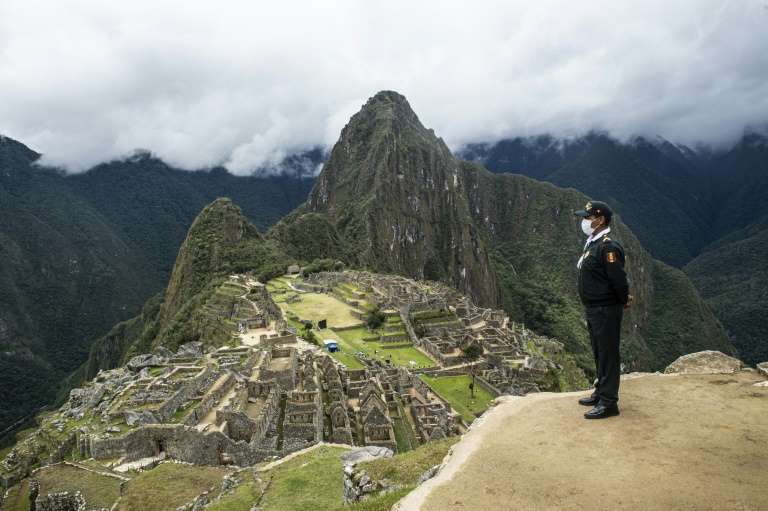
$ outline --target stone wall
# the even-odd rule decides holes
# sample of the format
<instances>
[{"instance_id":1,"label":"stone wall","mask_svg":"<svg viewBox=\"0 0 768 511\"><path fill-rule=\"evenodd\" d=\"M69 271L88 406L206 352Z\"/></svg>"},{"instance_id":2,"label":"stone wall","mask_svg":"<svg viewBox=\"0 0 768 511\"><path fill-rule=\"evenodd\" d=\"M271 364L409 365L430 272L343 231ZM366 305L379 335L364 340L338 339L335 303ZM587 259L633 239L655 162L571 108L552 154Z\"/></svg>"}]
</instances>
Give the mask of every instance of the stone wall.
<instances>
[{"instance_id":1,"label":"stone wall","mask_svg":"<svg viewBox=\"0 0 768 511\"><path fill-rule=\"evenodd\" d=\"M184 425L191 426L199 423L216 405L221 399L234 385L236 380L232 374L228 373L226 379L222 385L215 389L210 389L203 397L199 405L192 410L187 416L184 421Z\"/></svg>"},{"instance_id":2,"label":"stone wall","mask_svg":"<svg viewBox=\"0 0 768 511\"><path fill-rule=\"evenodd\" d=\"M126 461L133 461L143 458L158 456L162 451L171 459L201 465L214 465L231 464L246 466L254 464L265 459L268 455L245 441L236 441L217 431L203 433L195 429L179 425L147 425L130 432L123 437L113 438L92 438L91 451L94 459L106 459L124 457Z\"/></svg>"}]
</instances>

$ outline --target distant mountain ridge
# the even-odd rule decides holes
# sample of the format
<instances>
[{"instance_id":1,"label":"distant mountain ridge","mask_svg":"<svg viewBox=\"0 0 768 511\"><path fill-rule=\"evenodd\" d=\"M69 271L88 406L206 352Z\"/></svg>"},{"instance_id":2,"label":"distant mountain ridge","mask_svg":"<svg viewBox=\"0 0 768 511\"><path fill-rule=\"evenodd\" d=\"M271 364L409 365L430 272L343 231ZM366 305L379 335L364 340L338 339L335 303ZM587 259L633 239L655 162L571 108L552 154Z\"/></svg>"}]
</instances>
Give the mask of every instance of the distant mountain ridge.
<instances>
[{"instance_id":1,"label":"distant mountain ridge","mask_svg":"<svg viewBox=\"0 0 768 511\"><path fill-rule=\"evenodd\" d=\"M107 333L111 327L138 314L146 300L163 289L168 280L174 260L191 222L204 206L223 194L244 203L245 212L260 228L266 228L305 199L314 179L306 174L306 158L322 159L322 152L304 155L293 173L264 177L236 177L221 169L197 172L177 170L148 154L140 153L125 160L102 164L83 174L65 176L56 170L35 165L41 155L9 137L0 137L0 278L0 387L6 397L0 415L0 430L54 398L60 381L87 359L93 339Z\"/></svg>"},{"instance_id":2,"label":"distant mountain ridge","mask_svg":"<svg viewBox=\"0 0 768 511\"><path fill-rule=\"evenodd\" d=\"M763 319L768 313L768 300L762 290L766 288L768 259L764 241L768 224L768 135L748 130L739 141L727 150L695 150L661 139L636 138L626 143L618 141L603 133L592 133L580 138L563 140L547 135L508 139L492 144L475 144L466 147L458 153L468 159L482 162L494 172L514 172L580 190L593 198L611 203L653 255L670 264L684 269L728 330L729 337L746 361L753 363L768 359L768 324Z\"/></svg>"}]
</instances>

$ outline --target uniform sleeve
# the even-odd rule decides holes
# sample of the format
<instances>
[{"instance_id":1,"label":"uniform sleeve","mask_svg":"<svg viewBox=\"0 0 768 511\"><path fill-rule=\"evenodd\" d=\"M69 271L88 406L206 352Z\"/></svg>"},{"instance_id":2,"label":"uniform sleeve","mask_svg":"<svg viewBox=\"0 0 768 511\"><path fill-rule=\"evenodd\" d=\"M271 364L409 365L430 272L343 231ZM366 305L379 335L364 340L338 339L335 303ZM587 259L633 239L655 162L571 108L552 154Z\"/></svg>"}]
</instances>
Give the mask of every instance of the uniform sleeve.
<instances>
[{"instance_id":1,"label":"uniform sleeve","mask_svg":"<svg viewBox=\"0 0 768 511\"><path fill-rule=\"evenodd\" d=\"M616 295L621 303L626 304L628 300L629 289L629 285L625 268L625 256L622 247L615 243L611 242L605 244L602 251L602 261L605 266L607 275L610 281Z\"/></svg>"}]
</instances>

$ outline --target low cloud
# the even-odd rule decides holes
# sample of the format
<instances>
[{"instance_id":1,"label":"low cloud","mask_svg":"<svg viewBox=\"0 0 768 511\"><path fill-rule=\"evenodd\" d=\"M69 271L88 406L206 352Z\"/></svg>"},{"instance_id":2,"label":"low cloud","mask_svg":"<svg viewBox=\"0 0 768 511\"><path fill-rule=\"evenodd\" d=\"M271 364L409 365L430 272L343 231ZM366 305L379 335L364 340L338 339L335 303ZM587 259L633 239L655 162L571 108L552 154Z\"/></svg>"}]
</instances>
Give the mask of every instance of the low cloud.
<instances>
[{"instance_id":1,"label":"low cloud","mask_svg":"<svg viewBox=\"0 0 768 511\"><path fill-rule=\"evenodd\" d=\"M44 162L77 172L142 148L183 169L198 169L222 164L238 175L279 163L286 155L333 143L351 114L379 89L394 89L406 95L419 116L454 148L466 143L547 132L560 136L576 135L592 129L606 130L618 137L657 135L683 143L730 143L747 125L764 125L768 119L768 8L766 0L670 2L666 1L420 2L391 1L269 2L178 2L137 0L130 2L4 0L0 5L0 131L44 153Z\"/></svg>"}]
</instances>

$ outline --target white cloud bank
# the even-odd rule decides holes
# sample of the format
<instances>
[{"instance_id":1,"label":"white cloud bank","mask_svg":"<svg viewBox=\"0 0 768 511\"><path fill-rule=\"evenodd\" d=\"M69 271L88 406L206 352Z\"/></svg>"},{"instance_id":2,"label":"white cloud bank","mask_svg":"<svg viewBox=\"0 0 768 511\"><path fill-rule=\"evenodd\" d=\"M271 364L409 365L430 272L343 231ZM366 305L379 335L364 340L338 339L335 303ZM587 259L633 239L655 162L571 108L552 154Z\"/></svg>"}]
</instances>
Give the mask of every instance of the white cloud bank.
<instances>
[{"instance_id":1,"label":"white cloud bank","mask_svg":"<svg viewBox=\"0 0 768 511\"><path fill-rule=\"evenodd\" d=\"M14 137L45 154L45 161L75 172L143 148L187 170L222 164L241 175L304 148L332 144L350 115L378 90L393 89L405 94L420 117L453 147L468 142L542 133L571 135L602 128L619 137L654 133L676 141L716 143L733 140L746 125L768 123L768 0L612 1L358 1L205 2L149 0L115 2L64 0L1 0L0 5L0 133Z\"/></svg>"}]
</instances>

